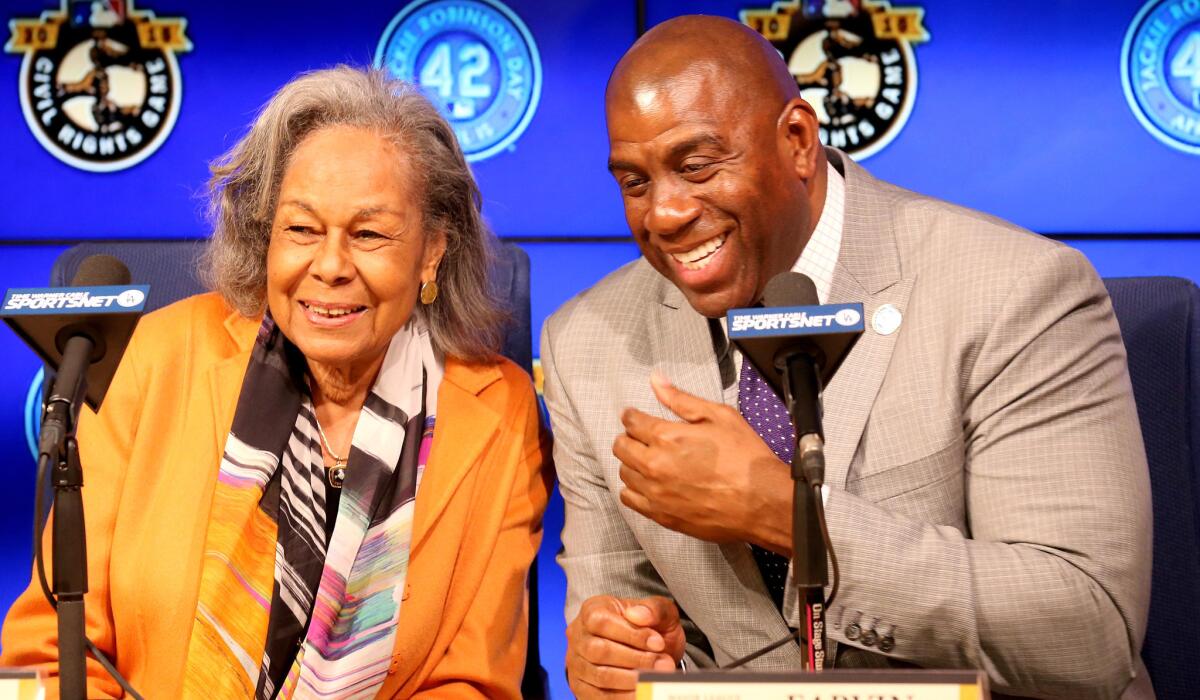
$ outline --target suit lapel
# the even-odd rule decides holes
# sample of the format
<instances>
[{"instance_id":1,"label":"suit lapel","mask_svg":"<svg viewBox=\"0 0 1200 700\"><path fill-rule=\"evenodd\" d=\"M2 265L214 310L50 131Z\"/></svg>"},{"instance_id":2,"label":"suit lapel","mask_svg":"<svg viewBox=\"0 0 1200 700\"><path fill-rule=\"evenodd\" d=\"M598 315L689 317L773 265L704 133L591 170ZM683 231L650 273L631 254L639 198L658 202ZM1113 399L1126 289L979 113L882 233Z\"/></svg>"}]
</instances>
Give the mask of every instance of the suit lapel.
<instances>
[{"instance_id":1,"label":"suit lapel","mask_svg":"<svg viewBox=\"0 0 1200 700\"><path fill-rule=\"evenodd\" d=\"M453 433L435 428L435 436L420 487L414 519L411 551L415 554L449 503L458 485L476 464L499 430L501 417L478 395L489 385L502 377L499 369L493 366L471 366L453 358L447 358L444 377L438 394L439 424L442 417L451 417L461 425L469 426L467 430L457 429Z\"/></svg>"},{"instance_id":2,"label":"suit lapel","mask_svg":"<svg viewBox=\"0 0 1200 700\"><path fill-rule=\"evenodd\" d=\"M198 599L209 527L212 497L227 435L229 431L258 321L245 319L234 313L224 323L230 343L219 351L218 359L203 372L199 388L207 385L208 393L201 390L178 397L179 414L174 418L188 427L187 433L165 441L167 451L161 455L161 467L172 474L153 489L154 498L143 507L148 513L141 521L145 523L172 522L173 528L151 528L142 540L147 551L158 552L152 559L156 571L165 572L162 586L174 588L177 605L157 616L136 616L135 638L139 641L162 639L175 640L163 649L144 650L147 654L160 656L164 665L183 671ZM208 355L202 354L193 361L207 361ZM172 682L181 682L182 676L177 675Z\"/></svg>"},{"instance_id":3,"label":"suit lapel","mask_svg":"<svg viewBox=\"0 0 1200 700\"><path fill-rule=\"evenodd\" d=\"M237 350L234 354L216 363L209 371L209 387L212 399L213 435L218 461L223 456L226 439L230 430L248 363L261 319L248 319L235 312L226 317L224 326Z\"/></svg>"},{"instance_id":4,"label":"suit lapel","mask_svg":"<svg viewBox=\"0 0 1200 700\"><path fill-rule=\"evenodd\" d=\"M210 371L209 387L212 396L213 440L218 457L223 455L226 440L231 427L242 384L249 360L249 352L244 352L215 364Z\"/></svg>"},{"instance_id":5,"label":"suit lapel","mask_svg":"<svg viewBox=\"0 0 1200 700\"><path fill-rule=\"evenodd\" d=\"M838 291L836 277L832 294L835 303L854 301L863 301L867 323L865 332L843 364L823 395L824 421L826 437L826 482L837 487L844 487L850 465L864 430L866 422L887 370L899 332L883 335L873 329L870 320L879 307L889 304L904 312L914 279L903 280L876 295L846 290Z\"/></svg>"},{"instance_id":6,"label":"suit lapel","mask_svg":"<svg viewBox=\"0 0 1200 700\"><path fill-rule=\"evenodd\" d=\"M384 689L410 688L415 676L426 663L431 648L440 630L437 618L446 601L436 599L438 585L420 585L436 576L449 581L444 590L453 592L452 569L442 565L453 560L442 552L419 558L421 549L434 541L440 549L452 541L444 537L430 540L431 535L465 477L479 464L499 431L502 417L479 396L488 385L503 378L500 370L494 366L468 365L453 358L447 358L444 377L438 392L438 413L434 439L416 500L408 577L405 587L401 619L394 646L392 677L385 681ZM460 547L469 533L462 532L462 524L448 521Z\"/></svg>"},{"instance_id":7,"label":"suit lapel","mask_svg":"<svg viewBox=\"0 0 1200 700\"><path fill-rule=\"evenodd\" d=\"M651 334L652 353L657 365L678 388L703 399L718 403L723 400L719 366L714 360L714 345L708 319L696 312L673 284L665 283L662 301L656 308L656 323L650 327L660 329ZM679 419L655 401L659 416L669 420ZM648 378L644 390L649 388Z\"/></svg>"},{"instance_id":8,"label":"suit lapel","mask_svg":"<svg viewBox=\"0 0 1200 700\"><path fill-rule=\"evenodd\" d=\"M831 288L829 303L863 302L867 328L822 395L826 438L826 482L836 487L844 486L868 417L887 370L896 341L903 329L886 334L876 331L872 323L874 312L887 303L904 313L916 277L903 277L894 228L894 215L889 205L888 192L863 169L837 151L827 150L830 160L845 174L846 194L842 244Z\"/></svg>"}]
</instances>

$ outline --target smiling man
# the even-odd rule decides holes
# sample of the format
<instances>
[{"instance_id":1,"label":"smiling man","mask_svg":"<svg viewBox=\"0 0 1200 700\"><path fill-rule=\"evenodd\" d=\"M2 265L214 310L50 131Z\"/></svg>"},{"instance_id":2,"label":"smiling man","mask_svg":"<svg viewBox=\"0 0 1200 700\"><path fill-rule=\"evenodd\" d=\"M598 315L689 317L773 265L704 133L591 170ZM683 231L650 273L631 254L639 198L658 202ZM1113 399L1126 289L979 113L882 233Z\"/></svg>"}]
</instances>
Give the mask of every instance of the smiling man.
<instances>
[{"instance_id":1,"label":"smiling man","mask_svg":"<svg viewBox=\"0 0 1200 700\"><path fill-rule=\"evenodd\" d=\"M800 627L796 595L790 589L790 425L764 381L728 342L720 318L731 308L754 305L771 276L792 269L812 277L822 303L862 301L870 326L824 393L829 529L841 566L841 589L827 617L834 666L982 668L998 693L1040 697L1154 697L1139 657L1148 603L1150 562L1149 483L1121 340L1103 284L1078 252L1007 223L877 181L840 151L820 147L817 119L774 49L755 33L730 20L682 16L651 29L613 70L606 97L611 170L620 190L630 229L643 254L558 310L544 327L542 358L566 517L560 561L568 575L568 676L579 697L632 697L637 670L724 665ZM800 647L790 644L749 664L752 669L800 669Z\"/></svg>"}]
</instances>

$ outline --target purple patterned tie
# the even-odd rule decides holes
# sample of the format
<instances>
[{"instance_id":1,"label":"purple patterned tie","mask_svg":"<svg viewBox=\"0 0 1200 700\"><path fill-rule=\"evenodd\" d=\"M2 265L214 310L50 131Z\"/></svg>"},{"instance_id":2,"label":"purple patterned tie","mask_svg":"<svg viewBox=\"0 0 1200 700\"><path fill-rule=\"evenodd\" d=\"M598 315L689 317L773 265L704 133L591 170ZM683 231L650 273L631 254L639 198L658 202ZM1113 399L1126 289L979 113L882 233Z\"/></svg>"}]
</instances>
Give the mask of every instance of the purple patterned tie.
<instances>
[{"instance_id":1,"label":"purple patterned tie","mask_svg":"<svg viewBox=\"0 0 1200 700\"><path fill-rule=\"evenodd\" d=\"M784 404L748 359L743 358L738 391L738 407L741 414L780 460L790 464L795 448L795 438L794 429ZM788 571L788 558L751 544L753 555L767 588L776 604L777 608L781 609Z\"/></svg>"}]
</instances>

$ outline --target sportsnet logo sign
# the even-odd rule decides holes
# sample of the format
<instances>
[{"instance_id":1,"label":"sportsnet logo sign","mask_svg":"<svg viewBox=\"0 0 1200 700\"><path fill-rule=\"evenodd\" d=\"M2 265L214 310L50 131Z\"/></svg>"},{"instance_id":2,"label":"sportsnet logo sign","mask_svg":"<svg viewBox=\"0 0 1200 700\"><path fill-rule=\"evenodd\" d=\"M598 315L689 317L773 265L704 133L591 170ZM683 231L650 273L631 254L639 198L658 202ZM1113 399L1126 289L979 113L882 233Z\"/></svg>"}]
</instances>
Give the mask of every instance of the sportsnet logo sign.
<instances>
[{"instance_id":1,"label":"sportsnet logo sign","mask_svg":"<svg viewBox=\"0 0 1200 700\"><path fill-rule=\"evenodd\" d=\"M864 331L863 306L859 303L787 307L768 309L736 309L729 312L727 318L730 338L735 339L782 335L792 336L796 335L845 332L850 333Z\"/></svg>"},{"instance_id":2,"label":"sportsnet logo sign","mask_svg":"<svg viewBox=\"0 0 1200 700\"><path fill-rule=\"evenodd\" d=\"M12 289L7 292L0 310L4 315L53 314L66 310L77 313L139 312L143 310L149 288L146 284L127 286L99 286L95 287Z\"/></svg>"}]
</instances>

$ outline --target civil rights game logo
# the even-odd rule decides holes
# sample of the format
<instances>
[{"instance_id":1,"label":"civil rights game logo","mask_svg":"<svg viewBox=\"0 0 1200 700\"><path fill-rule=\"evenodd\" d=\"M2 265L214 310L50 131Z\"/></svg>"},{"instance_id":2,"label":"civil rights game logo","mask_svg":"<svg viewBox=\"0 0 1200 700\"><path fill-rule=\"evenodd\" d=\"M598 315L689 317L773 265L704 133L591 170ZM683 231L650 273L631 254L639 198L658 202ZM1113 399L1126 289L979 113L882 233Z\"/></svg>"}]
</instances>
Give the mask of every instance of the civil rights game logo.
<instances>
[{"instance_id":1,"label":"civil rights game logo","mask_svg":"<svg viewBox=\"0 0 1200 700\"><path fill-rule=\"evenodd\" d=\"M842 149L859 161L869 157L888 145L901 132L911 112L917 89L917 68L912 45L930 40L923 23L924 8L907 6L893 8L888 0L783 0L768 8L742 9L739 20L764 36L779 50L800 88L803 98L813 106L821 125L821 143Z\"/></svg>"},{"instance_id":2,"label":"civil rights game logo","mask_svg":"<svg viewBox=\"0 0 1200 700\"><path fill-rule=\"evenodd\" d=\"M1128 104L1139 121L1156 139L1170 147L1183 152L1200 155L1200 0L1151 0L1142 7L1129 26L1123 44L1121 62L1122 84Z\"/></svg>"},{"instance_id":3,"label":"civil rights game logo","mask_svg":"<svg viewBox=\"0 0 1200 700\"><path fill-rule=\"evenodd\" d=\"M468 162L483 160L511 147L531 122L540 99L542 72L538 49L527 27L514 12L497 0L419 0L407 6L391 20L380 40L373 63L395 77L418 85L452 125Z\"/></svg>"},{"instance_id":4,"label":"civil rights game logo","mask_svg":"<svg viewBox=\"0 0 1200 700\"><path fill-rule=\"evenodd\" d=\"M176 54L193 49L185 34L186 20L180 17L157 18L153 12L135 10L132 0L63 0L59 10L43 12L39 18L16 18L9 21L11 36L4 49L9 53L23 53L18 90L26 122L41 145L58 159L80 169L96 172L111 172L131 167L156 151L171 132L179 112L181 83Z\"/></svg>"}]
</instances>

